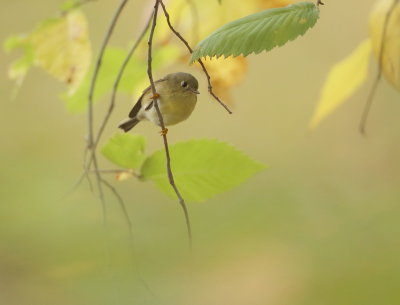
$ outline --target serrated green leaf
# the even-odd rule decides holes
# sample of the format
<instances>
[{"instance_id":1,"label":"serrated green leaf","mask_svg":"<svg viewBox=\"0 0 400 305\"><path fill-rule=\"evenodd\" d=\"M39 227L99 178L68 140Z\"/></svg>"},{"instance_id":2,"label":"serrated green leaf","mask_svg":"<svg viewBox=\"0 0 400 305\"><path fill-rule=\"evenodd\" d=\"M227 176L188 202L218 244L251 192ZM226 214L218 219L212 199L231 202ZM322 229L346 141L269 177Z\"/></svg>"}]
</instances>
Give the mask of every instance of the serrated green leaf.
<instances>
[{"instance_id":1,"label":"serrated green leaf","mask_svg":"<svg viewBox=\"0 0 400 305\"><path fill-rule=\"evenodd\" d=\"M116 134L109 139L102 149L101 152L106 158L117 165L127 169L138 169L143 162L145 158L145 154L144 154L146 142L144 137L141 135L130 134L126 133L127 134Z\"/></svg>"},{"instance_id":2,"label":"serrated green leaf","mask_svg":"<svg viewBox=\"0 0 400 305\"><path fill-rule=\"evenodd\" d=\"M105 52L103 59L101 68L98 76L94 94L94 103L99 100L112 90L116 78L121 66L127 55L127 51L121 48L113 47L108 47ZM134 55L127 66L118 88L119 92L131 93L135 89L135 85L141 84L147 79L147 61L138 55ZM92 66L84 81L74 94L63 93L61 96L66 102L68 110L73 113L80 113L87 110L87 99L94 67ZM158 69L166 66L174 61L179 55L179 50L173 46L166 46L154 55L153 69ZM140 91L145 88L139 88Z\"/></svg>"},{"instance_id":3,"label":"serrated green leaf","mask_svg":"<svg viewBox=\"0 0 400 305\"><path fill-rule=\"evenodd\" d=\"M258 54L263 51L268 51L275 47L284 45L287 42L293 40L299 36L304 34L308 29L314 26L319 16L319 9L314 3L308 2L301 2L281 8L274 8L253 14L226 24L217 30L201 42L199 44L194 51L191 58L191 63L202 57L238 56L241 55L246 56L252 53Z\"/></svg>"},{"instance_id":4,"label":"serrated green leaf","mask_svg":"<svg viewBox=\"0 0 400 305\"><path fill-rule=\"evenodd\" d=\"M254 161L228 144L220 142L216 140L203 139L201 140L194 140L180 143L170 146L170 151L172 160L171 164L176 184L183 196L188 201L202 201L215 195L223 192L237 186L256 173L265 168L265 166ZM160 190L173 197L176 196L169 183L166 170L166 162L164 149L156 152L146 159L142 167L141 172L144 179L153 181Z\"/></svg>"}]
</instances>

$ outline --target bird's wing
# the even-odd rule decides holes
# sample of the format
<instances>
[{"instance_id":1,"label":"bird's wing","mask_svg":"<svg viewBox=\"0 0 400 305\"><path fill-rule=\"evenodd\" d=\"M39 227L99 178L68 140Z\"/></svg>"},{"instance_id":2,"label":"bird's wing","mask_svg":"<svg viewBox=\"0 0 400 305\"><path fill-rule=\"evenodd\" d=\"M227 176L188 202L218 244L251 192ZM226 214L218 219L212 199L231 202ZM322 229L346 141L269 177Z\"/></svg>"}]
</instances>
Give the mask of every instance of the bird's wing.
<instances>
[{"instance_id":1,"label":"bird's wing","mask_svg":"<svg viewBox=\"0 0 400 305\"><path fill-rule=\"evenodd\" d=\"M151 86L149 86L143 91L141 95L132 109L129 114L129 117L132 118L136 117L142 107L142 102L143 98L146 94L150 92L151 88ZM153 102L150 102L146 107L145 109L146 111L152 108L153 104ZM156 84L162 82L166 80L165 77L154 82Z\"/></svg>"}]
</instances>

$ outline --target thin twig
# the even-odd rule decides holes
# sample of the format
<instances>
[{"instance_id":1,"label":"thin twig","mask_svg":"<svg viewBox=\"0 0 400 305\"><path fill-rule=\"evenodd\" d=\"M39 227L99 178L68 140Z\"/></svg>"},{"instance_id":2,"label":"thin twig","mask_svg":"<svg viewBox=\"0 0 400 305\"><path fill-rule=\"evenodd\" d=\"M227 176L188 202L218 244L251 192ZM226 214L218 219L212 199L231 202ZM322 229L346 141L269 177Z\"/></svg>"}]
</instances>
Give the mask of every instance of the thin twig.
<instances>
[{"instance_id":1,"label":"thin twig","mask_svg":"<svg viewBox=\"0 0 400 305\"><path fill-rule=\"evenodd\" d=\"M90 160L91 160L84 170L85 170L86 175L92 163L94 168L96 171L96 182L103 211L103 220L104 226L106 223L106 205L101 180L101 173L97 171L99 167L98 166L96 152L93 148L94 141L93 140L94 131L93 112L93 98L98 76L106 48L116 25L119 18L128 0L121 0L121 1L112 19L105 36L102 44L100 50L96 63L91 81L90 86L88 97L88 138L87 149L89 149L91 153L90 156Z\"/></svg>"},{"instance_id":2,"label":"thin twig","mask_svg":"<svg viewBox=\"0 0 400 305\"><path fill-rule=\"evenodd\" d=\"M96 150L99 142L111 115L115 106L116 100L116 96L120 82L122 78L127 66L138 46L141 42L143 40L144 36L148 29L153 16L152 13L146 24L143 30L135 42L130 49L128 53L121 66L113 85L109 107L97 133L91 149L94 153ZM93 161L92 155L84 167L85 171L82 176L75 185L74 189L79 186L82 181L84 176L87 176L87 173L89 170ZM86 156L84 159L86 160Z\"/></svg>"},{"instance_id":3,"label":"thin twig","mask_svg":"<svg viewBox=\"0 0 400 305\"><path fill-rule=\"evenodd\" d=\"M88 148L92 151L92 155L96 153L92 148L94 143L93 140L94 129L93 118L93 98L96 84L98 76L102 63L105 51L106 48L120 16L124 8L128 1L129 0L122 0L119 5L112 19L105 36L98 56L93 74L91 81L90 86L88 97Z\"/></svg>"},{"instance_id":4,"label":"thin twig","mask_svg":"<svg viewBox=\"0 0 400 305\"><path fill-rule=\"evenodd\" d=\"M232 112L226 104L213 92L213 88L211 82L211 78L204 64L201 59L198 59L199 64L201 65L202 69L205 74L207 78L208 86L208 90L209 92L220 105L224 107L229 114L232 114ZM175 29L172 25L170 20L170 16L162 0L159 0L159 2L162 6L167 23L172 32L181 40L191 54L193 53L193 50L188 43L179 32L175 30Z\"/></svg>"},{"instance_id":5,"label":"thin twig","mask_svg":"<svg viewBox=\"0 0 400 305\"><path fill-rule=\"evenodd\" d=\"M381 38L379 55L378 64L378 72L374 82L369 93L366 104L365 105L362 114L359 126L359 132L365 136L366 134L366 124L372 105L377 89L377 87L382 77L383 58L385 46L385 40L387 32L389 21L393 12L395 8L400 2L400 0L395 0L387 13L385 19L382 32L382 38Z\"/></svg>"},{"instance_id":6,"label":"thin twig","mask_svg":"<svg viewBox=\"0 0 400 305\"><path fill-rule=\"evenodd\" d=\"M150 32L148 43L148 67L147 72L150 83L153 96L153 100L155 108L156 109L162 131L166 130L163 118L159 108L157 94L154 82L152 71L152 45L154 33L156 26L159 4L163 2L159 0L155 0L153 21ZM191 225L189 215L186 204L177 187L175 183L173 174L171 166L171 159L169 149L168 140L165 132L162 132L163 139L165 150L166 156L167 170L169 182L175 192L184 213L185 217L190 249L192 249L192 236Z\"/></svg>"},{"instance_id":7,"label":"thin twig","mask_svg":"<svg viewBox=\"0 0 400 305\"><path fill-rule=\"evenodd\" d=\"M324 4L321 0L317 0L317 1L316 5L319 6L320 5L324 5Z\"/></svg>"},{"instance_id":8,"label":"thin twig","mask_svg":"<svg viewBox=\"0 0 400 305\"><path fill-rule=\"evenodd\" d=\"M133 231L132 222L129 215L126 205L123 199L119 193L117 191L114 186L113 186L107 181L103 179L101 179L101 181L114 195L116 197L119 204L123 213L125 220L129 230L129 234L131 239L131 243L133 246Z\"/></svg>"},{"instance_id":9,"label":"thin twig","mask_svg":"<svg viewBox=\"0 0 400 305\"><path fill-rule=\"evenodd\" d=\"M131 251L132 261L132 266L138 278L138 279L149 292L152 296L156 297L155 293L144 279L142 275L138 264L135 264L136 256L135 245L135 241L133 233L133 224L128 212L126 205L122 197L118 192L115 187L105 180L103 179L100 181L110 190L117 200L120 206L124 216L126 224L127 224L129 232L129 238Z\"/></svg>"},{"instance_id":10,"label":"thin twig","mask_svg":"<svg viewBox=\"0 0 400 305\"><path fill-rule=\"evenodd\" d=\"M106 126L112 113L115 106L116 96L119 85L127 66L129 63L134 53L139 45L143 39L149 27L153 17L153 12L148 19L142 31L137 39L130 49L125 59L121 66L113 85L109 107L104 119L103 120L93 144L93 150L96 150L98 144Z\"/></svg>"},{"instance_id":11,"label":"thin twig","mask_svg":"<svg viewBox=\"0 0 400 305\"><path fill-rule=\"evenodd\" d=\"M368 96L366 103L364 107L360 121L359 127L359 131L362 135L366 136L366 124L371 108L377 89L379 83L382 75L381 71L380 69L376 77L369 93Z\"/></svg>"}]
</instances>

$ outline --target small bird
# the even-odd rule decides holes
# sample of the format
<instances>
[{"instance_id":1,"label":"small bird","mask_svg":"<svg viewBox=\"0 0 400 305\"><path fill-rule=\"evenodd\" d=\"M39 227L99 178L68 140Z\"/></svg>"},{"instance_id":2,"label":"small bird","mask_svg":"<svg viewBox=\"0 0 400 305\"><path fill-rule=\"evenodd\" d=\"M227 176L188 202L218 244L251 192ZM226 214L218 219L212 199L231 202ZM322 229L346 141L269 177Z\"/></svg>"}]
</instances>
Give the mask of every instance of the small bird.
<instances>
[{"instance_id":1,"label":"small bird","mask_svg":"<svg viewBox=\"0 0 400 305\"><path fill-rule=\"evenodd\" d=\"M159 119L154 103L153 98L157 98L159 107L165 126L173 125L181 122L187 119L194 109L197 101L198 87L198 82L196 78L189 73L177 72L168 75L154 82L157 94L153 97L151 86L145 89L132 109L129 114L129 118L121 123L118 127L122 129L126 132L130 130L141 121L148 120L159 126L161 125ZM162 132L166 133L167 129Z\"/></svg>"}]
</instances>

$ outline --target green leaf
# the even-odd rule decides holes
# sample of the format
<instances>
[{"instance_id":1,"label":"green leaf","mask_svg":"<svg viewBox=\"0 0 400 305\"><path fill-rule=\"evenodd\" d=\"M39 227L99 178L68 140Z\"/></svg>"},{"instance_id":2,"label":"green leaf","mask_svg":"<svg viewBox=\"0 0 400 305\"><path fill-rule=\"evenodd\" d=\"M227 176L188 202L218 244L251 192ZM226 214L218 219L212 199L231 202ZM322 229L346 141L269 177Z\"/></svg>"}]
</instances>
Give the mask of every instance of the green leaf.
<instances>
[{"instance_id":1,"label":"green leaf","mask_svg":"<svg viewBox=\"0 0 400 305\"><path fill-rule=\"evenodd\" d=\"M7 53L17 49L22 49L23 55L12 63L9 68L8 73L10 79L15 80L18 86L21 85L25 76L34 63L34 58L33 49L32 45L27 36L23 35L16 36L12 36L6 39L4 43L4 49Z\"/></svg>"},{"instance_id":2,"label":"green leaf","mask_svg":"<svg viewBox=\"0 0 400 305\"><path fill-rule=\"evenodd\" d=\"M127 55L127 51L121 48L113 47L108 47L105 52L95 88L94 97L94 102L98 101L108 93L112 91L113 85L121 66ZM131 59L125 71L118 88L119 92L131 93L136 88L134 87L141 84L147 79L147 61L139 55L135 54ZM63 93L61 96L66 102L68 110L73 113L80 113L86 111L87 105L88 94L93 73L94 66L92 66L84 81L74 94ZM173 46L166 46L154 55L153 69L158 69L166 66L173 62L179 55L179 49ZM139 88L140 92L145 88Z\"/></svg>"},{"instance_id":3,"label":"green leaf","mask_svg":"<svg viewBox=\"0 0 400 305\"><path fill-rule=\"evenodd\" d=\"M4 49L7 53L19 48L23 48L22 49L26 48L29 43L29 42L26 35L15 35L7 38L4 42L3 47Z\"/></svg>"},{"instance_id":4,"label":"green leaf","mask_svg":"<svg viewBox=\"0 0 400 305\"><path fill-rule=\"evenodd\" d=\"M68 0L62 4L61 9L63 12L67 12L78 8L82 5L82 0Z\"/></svg>"},{"instance_id":5,"label":"green leaf","mask_svg":"<svg viewBox=\"0 0 400 305\"><path fill-rule=\"evenodd\" d=\"M263 51L268 51L277 46L281 46L303 34L310 28L314 26L319 16L319 9L314 3L308 2L302 2L285 7L270 9L247 16L224 25L198 44L191 57L191 63L202 57L225 56L238 56L242 54L246 56L252 53L258 54Z\"/></svg>"},{"instance_id":6,"label":"green leaf","mask_svg":"<svg viewBox=\"0 0 400 305\"><path fill-rule=\"evenodd\" d=\"M201 140L194 140L180 143L170 146L171 160L171 164L176 184L186 201L202 201L215 195L223 192L237 186L256 173L265 168L265 166L254 161L228 144L220 142L216 140L203 139ZM141 172L144 179L153 181L160 190L173 197L176 196L169 183L166 170L166 162L164 149L156 152L146 159L142 167Z\"/></svg>"},{"instance_id":7,"label":"green leaf","mask_svg":"<svg viewBox=\"0 0 400 305\"><path fill-rule=\"evenodd\" d=\"M129 134L116 134L110 138L101 151L102 153L107 159L121 167L129 169L138 169L143 162L145 158L144 152L146 143L145 138L141 135Z\"/></svg>"}]
</instances>

